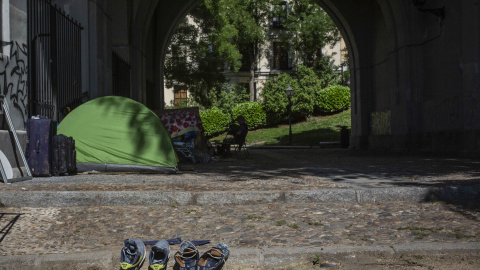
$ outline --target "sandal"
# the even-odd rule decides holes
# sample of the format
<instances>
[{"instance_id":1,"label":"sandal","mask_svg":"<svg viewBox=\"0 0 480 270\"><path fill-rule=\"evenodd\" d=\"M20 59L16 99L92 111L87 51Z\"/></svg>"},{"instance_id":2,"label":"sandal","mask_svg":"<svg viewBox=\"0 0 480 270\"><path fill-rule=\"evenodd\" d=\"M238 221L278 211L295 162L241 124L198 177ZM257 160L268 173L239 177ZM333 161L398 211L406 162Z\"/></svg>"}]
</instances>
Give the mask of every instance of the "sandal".
<instances>
[{"instance_id":1,"label":"sandal","mask_svg":"<svg viewBox=\"0 0 480 270\"><path fill-rule=\"evenodd\" d=\"M196 268L197 262L199 258L199 254L197 249L193 243L187 241L183 241L181 245L179 251L175 253L174 259L175 257L175 262L174 269L183 270L196 270Z\"/></svg>"},{"instance_id":2,"label":"sandal","mask_svg":"<svg viewBox=\"0 0 480 270\"><path fill-rule=\"evenodd\" d=\"M209 250L202 255L198 261L197 266L198 266L197 270L217 270L222 269L229 255L229 248L227 244L223 243L221 243L214 247Z\"/></svg>"}]
</instances>

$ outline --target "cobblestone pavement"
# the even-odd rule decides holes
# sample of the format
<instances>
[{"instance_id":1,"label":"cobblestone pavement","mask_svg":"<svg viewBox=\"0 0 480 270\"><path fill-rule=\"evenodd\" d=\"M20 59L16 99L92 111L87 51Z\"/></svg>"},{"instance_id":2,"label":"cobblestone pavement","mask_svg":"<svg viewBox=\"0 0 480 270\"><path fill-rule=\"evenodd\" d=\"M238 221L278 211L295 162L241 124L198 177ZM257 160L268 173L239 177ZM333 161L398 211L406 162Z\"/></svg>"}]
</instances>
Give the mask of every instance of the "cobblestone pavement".
<instances>
[{"instance_id":1,"label":"cobblestone pavement","mask_svg":"<svg viewBox=\"0 0 480 270\"><path fill-rule=\"evenodd\" d=\"M249 247L254 248L279 247L320 247L336 245L351 245L355 246L376 245L386 245L428 242L459 243L480 241L480 214L476 207L435 202L423 204L397 202L393 203L359 204L285 204L245 205L222 207L177 206L173 205L160 207L134 206L126 208L111 207L29 208L2 208L1 213L22 214L9 233L1 242L0 255L11 255L86 252L119 250L125 238L138 237L145 241L150 241L180 237L185 240L210 240L214 243L225 242L231 245L232 249ZM4 217L0 221L3 228L13 216Z\"/></svg>"},{"instance_id":2,"label":"cobblestone pavement","mask_svg":"<svg viewBox=\"0 0 480 270\"><path fill-rule=\"evenodd\" d=\"M235 248L326 247L338 245L353 246L368 246L419 243L455 243L480 242L480 207L477 202L430 202L420 203L398 202L381 202L372 204L352 204L330 203L233 205L225 206L179 206L175 205L153 206L54 207L46 208L0 208L0 256L35 254L119 251L125 238L138 237L145 241L180 237L185 240L211 240L212 244L227 242L234 253ZM252 158L235 160L227 159L207 164L184 164L179 174L169 175L145 174L93 174L64 177L38 178L30 181L8 184L0 184L3 190L19 191L24 190L181 190L198 191L221 190L227 191L250 190L291 190L362 187L446 185L478 185L480 181L480 161L474 156L451 156L419 154L415 155L364 152L360 151L307 149L303 150L250 150ZM208 247L200 247L201 253Z\"/></svg>"},{"instance_id":3,"label":"cobblestone pavement","mask_svg":"<svg viewBox=\"0 0 480 270\"><path fill-rule=\"evenodd\" d=\"M75 176L42 178L34 178L34 180L10 184L0 184L3 190L10 191L32 190L64 191L81 190L150 190L169 191L173 190L194 191L262 190L295 190L356 187L428 186L437 185L480 185L480 158L475 156L416 154L403 154L341 149L256 149L250 151L250 158L246 159L241 156L237 159L219 159L215 163L183 164L178 174L136 174L124 173L80 174Z\"/></svg>"}]
</instances>

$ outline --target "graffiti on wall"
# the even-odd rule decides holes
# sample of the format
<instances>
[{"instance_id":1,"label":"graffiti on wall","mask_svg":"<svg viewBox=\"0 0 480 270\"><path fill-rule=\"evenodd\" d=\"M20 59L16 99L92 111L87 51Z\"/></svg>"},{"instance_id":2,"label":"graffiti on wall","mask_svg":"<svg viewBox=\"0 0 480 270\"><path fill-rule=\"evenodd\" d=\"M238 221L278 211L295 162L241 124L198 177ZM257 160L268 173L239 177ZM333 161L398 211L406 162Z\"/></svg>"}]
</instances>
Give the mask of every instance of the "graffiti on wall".
<instances>
[{"instance_id":1,"label":"graffiti on wall","mask_svg":"<svg viewBox=\"0 0 480 270\"><path fill-rule=\"evenodd\" d=\"M480 99L477 95L476 97L470 96L472 97L467 97L467 101L464 107L465 107L465 116L466 120L465 122L466 128L471 129L480 129Z\"/></svg>"},{"instance_id":2,"label":"graffiti on wall","mask_svg":"<svg viewBox=\"0 0 480 270\"><path fill-rule=\"evenodd\" d=\"M470 129L480 129L480 98L477 96L456 96L445 99L440 102L436 103L432 106L430 106L428 122L432 130L436 131L465 128Z\"/></svg>"},{"instance_id":3,"label":"graffiti on wall","mask_svg":"<svg viewBox=\"0 0 480 270\"><path fill-rule=\"evenodd\" d=\"M27 92L27 75L28 69L27 65L28 61L27 48L27 44L20 44L15 41L0 41L1 48L0 52L10 52L6 55L2 53L0 55L0 94L4 95L9 104L18 111L23 119L24 123L26 123L27 115L27 105L28 101Z\"/></svg>"},{"instance_id":4,"label":"graffiti on wall","mask_svg":"<svg viewBox=\"0 0 480 270\"><path fill-rule=\"evenodd\" d=\"M391 113L392 112L389 111L385 112L375 112L371 113L371 130L373 135L387 135L391 134Z\"/></svg>"}]
</instances>

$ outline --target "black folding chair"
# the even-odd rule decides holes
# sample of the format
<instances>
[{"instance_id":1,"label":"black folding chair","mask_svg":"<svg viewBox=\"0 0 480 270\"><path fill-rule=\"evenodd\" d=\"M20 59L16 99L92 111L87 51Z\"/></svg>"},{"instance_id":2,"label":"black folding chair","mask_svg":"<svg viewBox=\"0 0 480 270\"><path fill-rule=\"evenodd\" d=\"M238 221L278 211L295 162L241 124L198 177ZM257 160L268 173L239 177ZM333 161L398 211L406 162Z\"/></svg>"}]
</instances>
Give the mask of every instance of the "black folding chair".
<instances>
[{"instance_id":1,"label":"black folding chair","mask_svg":"<svg viewBox=\"0 0 480 270\"><path fill-rule=\"evenodd\" d=\"M244 139L244 140L237 143L238 142L234 142L232 145L234 148L233 152L232 157L236 157L237 156L239 152L243 152L246 158L249 158L250 155L247 146L246 139Z\"/></svg>"}]
</instances>

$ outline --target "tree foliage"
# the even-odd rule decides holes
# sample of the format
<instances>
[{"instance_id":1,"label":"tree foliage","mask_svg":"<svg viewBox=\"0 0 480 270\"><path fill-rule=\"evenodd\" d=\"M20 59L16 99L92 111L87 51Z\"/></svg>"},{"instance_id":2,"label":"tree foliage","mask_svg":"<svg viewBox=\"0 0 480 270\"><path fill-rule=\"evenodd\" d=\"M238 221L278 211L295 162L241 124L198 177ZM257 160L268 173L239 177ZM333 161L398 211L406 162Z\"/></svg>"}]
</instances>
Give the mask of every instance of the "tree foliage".
<instances>
[{"instance_id":1,"label":"tree foliage","mask_svg":"<svg viewBox=\"0 0 480 270\"><path fill-rule=\"evenodd\" d=\"M236 106L234 105L245 102L249 100L249 94L247 94L245 88L239 85L233 85L225 83L223 84L219 93L213 91L208 94L209 103L214 107L216 107L224 111L225 113L230 114L232 113L232 109Z\"/></svg>"},{"instance_id":2,"label":"tree foliage","mask_svg":"<svg viewBox=\"0 0 480 270\"><path fill-rule=\"evenodd\" d=\"M330 57L327 55L322 55L322 49L327 46L332 46L340 41L340 33L334 23L324 10L319 7L313 0L291 0L288 16L283 24L289 33L293 33L293 35L284 35L283 39L286 44L299 53L300 58L304 61L305 66L317 68L321 59Z\"/></svg>"},{"instance_id":3,"label":"tree foliage","mask_svg":"<svg viewBox=\"0 0 480 270\"><path fill-rule=\"evenodd\" d=\"M298 86L292 99L293 103L292 111L295 118L301 118L305 119L311 116L313 112L315 103L313 97L316 89L321 88L321 83L317 75L312 68L308 68L302 65L298 66L297 78Z\"/></svg>"},{"instance_id":4,"label":"tree foliage","mask_svg":"<svg viewBox=\"0 0 480 270\"><path fill-rule=\"evenodd\" d=\"M303 120L307 119L315 112L322 114L328 114L341 111L349 108L350 104L350 91L348 87L335 85L331 85L325 88L323 80L318 76L313 68L300 65L296 74L292 76L285 73L271 79L266 83L262 94L264 110L267 115L267 125L275 125L281 123L285 123L288 118L288 111L289 101L285 90L289 87L294 88L294 94L291 98L292 106L291 110L293 120Z\"/></svg>"},{"instance_id":5,"label":"tree foliage","mask_svg":"<svg viewBox=\"0 0 480 270\"><path fill-rule=\"evenodd\" d=\"M255 69L262 52L261 49L263 44L268 41L268 18L270 17L272 0L264 0L260 1L250 0L205 0L205 4L215 19L215 26L213 30L213 38L215 41L215 47L218 48L220 55L228 60L231 71L237 72L243 64L241 59L247 59L248 70L250 74L249 87L251 98L253 98L254 91Z\"/></svg>"},{"instance_id":6,"label":"tree foliage","mask_svg":"<svg viewBox=\"0 0 480 270\"><path fill-rule=\"evenodd\" d=\"M190 21L186 18L179 26L172 39L165 61L165 78L166 86L170 88L175 85L181 85L185 87L198 103L207 108L213 107L216 99L221 99L223 85L226 81L224 73L226 67L233 72L237 72L242 67L249 71L249 83L250 99L252 100L254 92L255 70L258 65L258 60L270 53L265 48L271 48L265 44L272 41L272 30L270 24L274 18L281 18L283 28L274 34L275 40L281 41L286 50L295 51L301 60L306 66L315 68L321 81L322 87L334 83L338 76L334 72L334 67L329 56L321 53L323 47L335 44L340 38L339 32L330 18L313 0L289 0L287 6L283 0L204 0L197 8L193 9L189 15ZM303 105L298 105L298 111L310 111L310 103ZM302 95L297 97L300 103Z\"/></svg>"},{"instance_id":7,"label":"tree foliage","mask_svg":"<svg viewBox=\"0 0 480 270\"><path fill-rule=\"evenodd\" d=\"M265 111L267 115L267 125L275 125L285 121L288 116L288 111L289 101L285 91L289 87L294 89L298 89L297 81L293 79L290 75L284 73L277 76L267 81L261 94Z\"/></svg>"},{"instance_id":8,"label":"tree foliage","mask_svg":"<svg viewBox=\"0 0 480 270\"><path fill-rule=\"evenodd\" d=\"M210 107L209 101L206 94L211 91L218 91L225 80L223 73L223 66L228 59L224 58L220 52L214 49L211 30L215 22L210 19L209 12L202 4L190 14L191 21L187 18L179 25L172 39L166 55L164 73L166 86L170 88L176 85L185 86L193 97L195 101L206 107Z\"/></svg>"}]
</instances>

